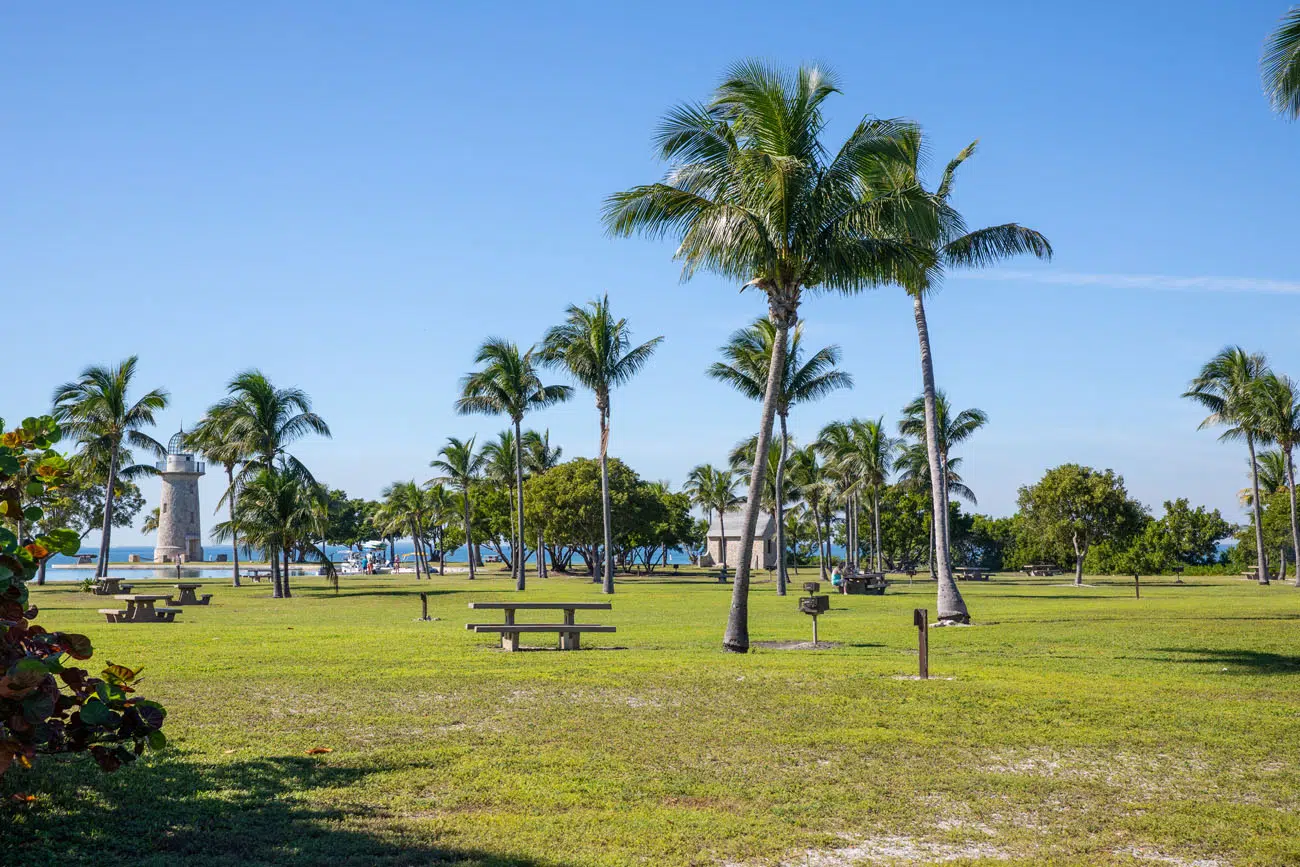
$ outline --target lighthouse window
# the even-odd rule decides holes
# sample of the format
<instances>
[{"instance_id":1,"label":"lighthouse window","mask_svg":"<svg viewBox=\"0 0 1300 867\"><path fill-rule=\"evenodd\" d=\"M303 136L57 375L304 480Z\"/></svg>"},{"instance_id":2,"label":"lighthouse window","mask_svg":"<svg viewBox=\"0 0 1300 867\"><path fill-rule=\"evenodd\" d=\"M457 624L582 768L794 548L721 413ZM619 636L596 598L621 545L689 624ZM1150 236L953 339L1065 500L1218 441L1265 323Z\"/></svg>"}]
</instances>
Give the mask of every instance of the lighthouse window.
<instances>
[{"instance_id":1,"label":"lighthouse window","mask_svg":"<svg viewBox=\"0 0 1300 867\"><path fill-rule=\"evenodd\" d=\"M162 503L162 512L165 513L167 512L167 508L168 508L166 503Z\"/></svg>"}]
</instances>

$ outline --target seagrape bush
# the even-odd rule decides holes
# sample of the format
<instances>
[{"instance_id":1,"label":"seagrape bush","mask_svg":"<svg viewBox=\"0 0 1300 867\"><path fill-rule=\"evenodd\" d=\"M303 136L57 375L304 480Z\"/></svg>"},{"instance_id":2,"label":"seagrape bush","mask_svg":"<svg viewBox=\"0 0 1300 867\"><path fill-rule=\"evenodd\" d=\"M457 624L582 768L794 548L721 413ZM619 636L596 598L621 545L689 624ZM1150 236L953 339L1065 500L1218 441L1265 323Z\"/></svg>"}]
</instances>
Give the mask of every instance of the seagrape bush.
<instances>
[{"instance_id":1,"label":"seagrape bush","mask_svg":"<svg viewBox=\"0 0 1300 867\"><path fill-rule=\"evenodd\" d=\"M75 531L58 528L35 532L45 513L40 504L52 502L72 476L68 462L53 447L62 435L55 421L48 416L26 419L19 427L0 435L0 673L0 776L15 766L30 767L40 754L88 753L104 771L113 771L134 760L148 748L161 749L166 741L162 728L166 713L162 706L135 693L140 671L109 662L97 678L75 664L92 658L92 642L85 635L48 630L36 623L37 609L29 604L27 582L35 575L42 560L54 553L76 554L81 540Z\"/></svg>"}]
</instances>

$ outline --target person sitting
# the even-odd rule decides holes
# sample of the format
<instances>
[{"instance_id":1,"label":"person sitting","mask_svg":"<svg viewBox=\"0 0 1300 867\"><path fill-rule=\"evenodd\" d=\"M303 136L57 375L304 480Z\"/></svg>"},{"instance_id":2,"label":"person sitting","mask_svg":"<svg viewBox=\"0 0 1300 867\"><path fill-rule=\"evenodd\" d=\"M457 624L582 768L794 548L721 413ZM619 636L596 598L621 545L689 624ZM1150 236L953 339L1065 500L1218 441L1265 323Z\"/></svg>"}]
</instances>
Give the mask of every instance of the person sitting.
<instances>
[{"instance_id":1,"label":"person sitting","mask_svg":"<svg viewBox=\"0 0 1300 867\"><path fill-rule=\"evenodd\" d=\"M843 591L843 576L840 568L838 565L832 568L831 579L832 586Z\"/></svg>"}]
</instances>

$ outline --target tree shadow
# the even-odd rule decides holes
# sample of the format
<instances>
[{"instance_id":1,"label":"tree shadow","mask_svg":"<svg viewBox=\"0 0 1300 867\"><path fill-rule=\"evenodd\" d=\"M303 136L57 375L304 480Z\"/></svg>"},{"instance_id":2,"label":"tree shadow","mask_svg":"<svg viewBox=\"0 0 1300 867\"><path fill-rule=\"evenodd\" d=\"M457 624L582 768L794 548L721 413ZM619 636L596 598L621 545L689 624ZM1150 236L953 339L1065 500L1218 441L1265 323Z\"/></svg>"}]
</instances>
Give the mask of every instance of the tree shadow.
<instances>
[{"instance_id":1,"label":"tree shadow","mask_svg":"<svg viewBox=\"0 0 1300 867\"><path fill-rule=\"evenodd\" d=\"M385 829L377 820L393 817L368 805L329 801L329 791L363 783L367 776L392 770L387 767L338 767L308 757L269 757L211 765L159 759L105 777L85 758L66 763L47 759L34 770L0 778L0 818L12 832L0 847L0 862L35 867L72 864L143 867L183 864L210 867L249 865L359 867L402 867L431 864L482 867L540 867L540 862L524 857L441 845L417 826L394 823ZM39 794L37 802L17 806L10 796L20 790Z\"/></svg>"},{"instance_id":2,"label":"tree shadow","mask_svg":"<svg viewBox=\"0 0 1300 867\"><path fill-rule=\"evenodd\" d=\"M1173 660L1180 663L1228 666L1249 669L1254 673L1265 674L1300 674L1300 656L1294 655L1242 649L1172 648L1156 648L1157 652L1184 656Z\"/></svg>"}]
</instances>

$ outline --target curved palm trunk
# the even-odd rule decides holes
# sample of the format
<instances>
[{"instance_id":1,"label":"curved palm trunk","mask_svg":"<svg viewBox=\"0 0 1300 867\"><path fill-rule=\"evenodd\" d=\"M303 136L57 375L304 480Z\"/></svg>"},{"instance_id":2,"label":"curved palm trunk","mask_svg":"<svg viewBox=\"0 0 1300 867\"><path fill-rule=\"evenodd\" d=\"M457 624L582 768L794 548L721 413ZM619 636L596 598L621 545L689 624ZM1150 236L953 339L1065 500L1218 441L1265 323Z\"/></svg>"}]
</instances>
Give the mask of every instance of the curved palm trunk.
<instances>
[{"instance_id":1,"label":"curved palm trunk","mask_svg":"<svg viewBox=\"0 0 1300 867\"><path fill-rule=\"evenodd\" d=\"M820 581L827 581L827 570L820 516L816 507L812 507L814 525L818 550L819 569Z\"/></svg>"},{"instance_id":2,"label":"curved palm trunk","mask_svg":"<svg viewBox=\"0 0 1300 867\"><path fill-rule=\"evenodd\" d=\"M614 584L613 551L612 542L612 511L608 477L607 450L609 431L609 411L607 406L598 408L600 412L600 463L601 479L604 558L602 592L609 595L615 593Z\"/></svg>"},{"instance_id":3,"label":"curved palm trunk","mask_svg":"<svg viewBox=\"0 0 1300 867\"><path fill-rule=\"evenodd\" d=\"M415 579L420 581L420 570L422 555L421 543L418 532L413 521L410 524L413 546L415 550L414 566L415 572ZM426 578L428 576L426 568Z\"/></svg>"},{"instance_id":4,"label":"curved palm trunk","mask_svg":"<svg viewBox=\"0 0 1300 867\"><path fill-rule=\"evenodd\" d=\"M1294 555L1296 562L1296 575L1295 586L1300 588L1300 529L1297 522L1297 504L1292 449L1286 448L1286 459L1290 505L1290 515Z\"/></svg>"},{"instance_id":5,"label":"curved palm trunk","mask_svg":"<svg viewBox=\"0 0 1300 867\"><path fill-rule=\"evenodd\" d=\"M291 598L291 591L289 579L289 568L291 553L290 548L286 547L283 552L283 574L282 578L283 598Z\"/></svg>"},{"instance_id":6,"label":"curved palm trunk","mask_svg":"<svg viewBox=\"0 0 1300 867\"><path fill-rule=\"evenodd\" d=\"M469 571L469 580L475 580L475 550L471 540L471 514L468 490L467 487L463 492L465 545L467 550L467 556Z\"/></svg>"},{"instance_id":7,"label":"curved palm trunk","mask_svg":"<svg viewBox=\"0 0 1300 867\"><path fill-rule=\"evenodd\" d=\"M526 579L525 554L523 541L524 537L524 507L522 449L521 418L514 419L515 437L516 485L518 495L516 504L517 510L518 532L517 539L519 546L517 550L512 551L512 565L516 571L516 591L524 591L526 586Z\"/></svg>"},{"instance_id":8,"label":"curved palm trunk","mask_svg":"<svg viewBox=\"0 0 1300 867\"><path fill-rule=\"evenodd\" d=\"M725 581L726 574L728 566L727 555L728 546L727 545L725 527L725 515L724 510L719 509L720 551L720 564L722 579Z\"/></svg>"},{"instance_id":9,"label":"curved palm trunk","mask_svg":"<svg viewBox=\"0 0 1300 867\"><path fill-rule=\"evenodd\" d=\"M792 305L786 306L774 299L769 299L769 317L775 328L768 378L763 402L749 491L743 521L740 548L740 561L736 567L731 606L723 644L724 649L731 652L746 653L749 648L748 619L748 602L749 580L756 526L765 477L766 461L758 458L768 453L786 362L788 332L797 319L797 309Z\"/></svg>"},{"instance_id":10,"label":"curved palm trunk","mask_svg":"<svg viewBox=\"0 0 1300 867\"><path fill-rule=\"evenodd\" d=\"M946 478L944 474L939 451L935 399L935 389L932 356L923 302L920 294L913 294L914 314L918 334L923 378L927 458L929 464L933 506L934 570L938 585L937 600L938 619L966 623L970 621L969 612L955 582L948 559L947 532Z\"/></svg>"},{"instance_id":11,"label":"curved palm trunk","mask_svg":"<svg viewBox=\"0 0 1300 867\"><path fill-rule=\"evenodd\" d=\"M227 500L231 527L236 529L232 532L233 562L233 587L240 587L239 539L236 520L236 493L234 488L233 465L227 463L226 468L228 480L228 489Z\"/></svg>"},{"instance_id":12,"label":"curved palm trunk","mask_svg":"<svg viewBox=\"0 0 1300 867\"><path fill-rule=\"evenodd\" d=\"M875 571L882 573L884 572L883 563L883 555L881 549L881 533L880 510L879 485L875 485L873 492L873 515L874 543L876 564Z\"/></svg>"},{"instance_id":13,"label":"curved palm trunk","mask_svg":"<svg viewBox=\"0 0 1300 867\"><path fill-rule=\"evenodd\" d=\"M1266 585L1270 583L1267 568L1267 556L1264 545L1262 526L1262 511L1260 503L1260 492L1254 439L1252 435L1248 433L1247 438L1252 474L1253 499L1252 503L1257 550L1257 558L1258 580L1260 584Z\"/></svg>"},{"instance_id":14,"label":"curved palm trunk","mask_svg":"<svg viewBox=\"0 0 1300 867\"><path fill-rule=\"evenodd\" d=\"M115 444L110 460L109 471L107 480L99 556L96 572L96 577L105 577L107 573L114 506L114 492L118 471L118 452Z\"/></svg>"},{"instance_id":15,"label":"curved palm trunk","mask_svg":"<svg viewBox=\"0 0 1300 867\"><path fill-rule=\"evenodd\" d=\"M775 489L776 544L778 556L777 577L777 596L785 596L787 592L788 577L786 559L784 512L784 476L788 445L787 419L785 414L779 413L781 436L781 448L776 470Z\"/></svg>"}]
</instances>

